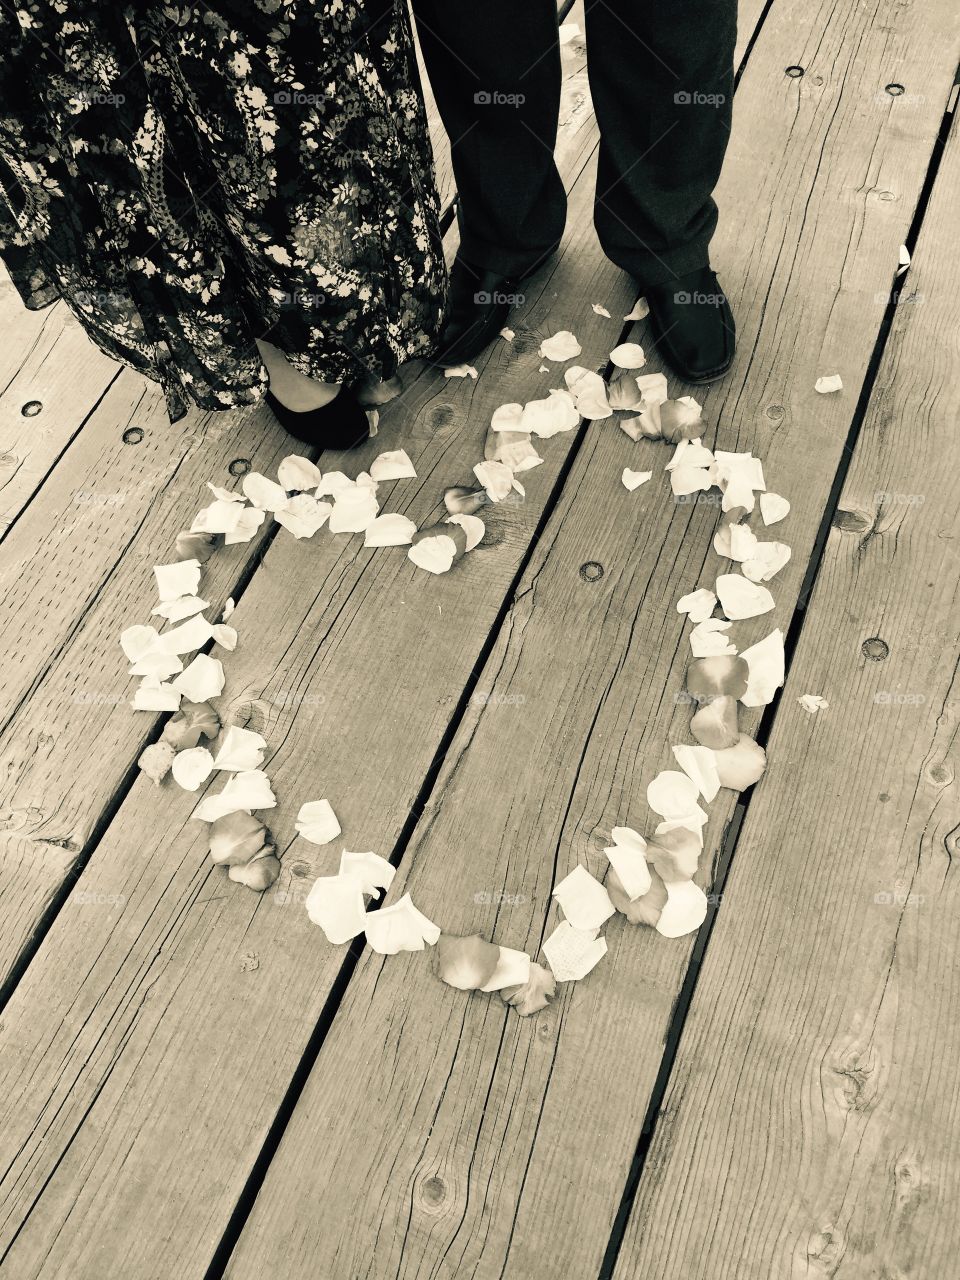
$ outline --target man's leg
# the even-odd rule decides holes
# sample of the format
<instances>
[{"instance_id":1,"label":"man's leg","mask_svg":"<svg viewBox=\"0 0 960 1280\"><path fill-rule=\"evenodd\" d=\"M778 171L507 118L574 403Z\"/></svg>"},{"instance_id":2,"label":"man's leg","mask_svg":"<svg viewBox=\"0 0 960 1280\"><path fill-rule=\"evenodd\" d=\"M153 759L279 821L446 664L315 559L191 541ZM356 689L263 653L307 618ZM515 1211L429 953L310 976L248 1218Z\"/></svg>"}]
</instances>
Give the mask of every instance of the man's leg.
<instances>
[{"instance_id":1,"label":"man's leg","mask_svg":"<svg viewBox=\"0 0 960 1280\"><path fill-rule=\"evenodd\" d=\"M642 287L663 284L708 264L708 245L717 223L717 209L711 194L719 176L730 128L733 91L733 58L736 33L736 0L586 0L586 30L591 90L601 138L595 217L599 239L608 257L633 275Z\"/></svg>"},{"instance_id":2,"label":"man's leg","mask_svg":"<svg viewBox=\"0 0 960 1280\"><path fill-rule=\"evenodd\" d=\"M525 273L551 252L562 236L566 206L565 192L553 158L559 109L561 74L554 0L451 0L413 0L419 40L431 85L450 143L459 200L460 254L470 265L511 278Z\"/></svg>"}]
</instances>

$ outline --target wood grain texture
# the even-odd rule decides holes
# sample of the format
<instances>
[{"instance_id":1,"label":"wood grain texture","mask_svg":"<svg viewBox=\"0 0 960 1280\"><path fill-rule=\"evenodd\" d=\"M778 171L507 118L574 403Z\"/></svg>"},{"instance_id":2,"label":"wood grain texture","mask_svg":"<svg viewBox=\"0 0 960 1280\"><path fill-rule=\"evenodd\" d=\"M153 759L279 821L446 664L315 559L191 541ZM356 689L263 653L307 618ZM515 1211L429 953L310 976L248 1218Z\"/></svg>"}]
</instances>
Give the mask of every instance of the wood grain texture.
<instances>
[{"instance_id":1,"label":"wood grain texture","mask_svg":"<svg viewBox=\"0 0 960 1280\"><path fill-rule=\"evenodd\" d=\"M11 282L0 266L0 497L0 539L36 493L119 372L119 366L92 344L77 321L61 302L41 311L27 311ZM22 412L30 404L41 406L37 412Z\"/></svg>"},{"instance_id":2,"label":"wood grain texture","mask_svg":"<svg viewBox=\"0 0 960 1280\"><path fill-rule=\"evenodd\" d=\"M286 1277L542 1277L595 1276L600 1267L660 1063L665 1034L693 941L670 942L617 920L604 929L611 953L585 982L564 988L552 1007L526 1023L491 998L450 991L433 976L429 955L364 956L328 1034L227 1269L229 1280L281 1273ZM711 581L721 566L708 549L716 511L671 503L661 480L629 495L618 486L621 466L662 467L665 451L641 450L600 425L589 433L521 586L409 847L390 899L410 890L419 908L451 933L474 933L534 952L555 921L549 890L579 861L599 875L613 824L652 828L643 790L658 769L672 766L669 743L687 740L688 708L676 705L688 649L673 603L682 592ZM743 361L704 403L721 447L751 447L763 457L769 484L795 501L785 535L795 559L773 584L782 625L789 618L883 313L875 294L892 274L953 73L953 22L941 12L943 57L934 68L927 17L899 11L881 33L853 3L835 12L792 9L762 35L743 80L730 166L721 188L721 278L739 283ZM894 118L872 90L894 47L902 74L924 75L929 95L925 120ZM841 368L848 390L830 401L812 391L817 374ZM707 830L708 863L733 804L725 792ZM783 85L783 70L799 52L813 88ZM740 645L771 628L770 618L735 632ZM602 566L603 577L586 582L578 570L589 561ZM758 207L767 217L755 235L743 234ZM781 762L780 788L792 786L790 756Z\"/></svg>"},{"instance_id":3,"label":"wood grain texture","mask_svg":"<svg viewBox=\"0 0 960 1280\"><path fill-rule=\"evenodd\" d=\"M960 942L957 928L960 894L954 869L960 825L960 665L960 519L956 503L960 274L954 249L960 184L960 142L955 123L841 501L769 747L771 774L751 805L741 834L621 1254L618 1278L732 1280L744 1276L910 1279L957 1274L960 1168L955 1139L960 1111ZM831 707L811 717L794 700L805 691L823 693Z\"/></svg>"},{"instance_id":4,"label":"wood grain texture","mask_svg":"<svg viewBox=\"0 0 960 1280\"><path fill-rule=\"evenodd\" d=\"M0 549L0 664L4 673L0 704L0 904L0 985L6 981L56 893L70 880L99 821L162 717L132 712L129 703L138 682L129 678L118 636L130 624L150 622L157 591L151 566L174 559L174 538L211 496L204 481L237 487L228 467L239 458L255 468L274 471L293 443L265 407L239 414L205 415L195 411L171 427L159 390L133 372L123 370ZM224 549L208 563L202 588L213 618L259 556L266 534L265 529L251 543Z\"/></svg>"},{"instance_id":5,"label":"wood grain texture","mask_svg":"<svg viewBox=\"0 0 960 1280\"><path fill-rule=\"evenodd\" d=\"M528 477L528 501L491 510L486 539L459 571L437 580L414 568L402 549L364 550L358 537L321 535L313 542L274 541L234 614L241 644L227 664L226 715L265 732L273 751L267 766L283 804L268 818L286 862L277 891L259 898L232 885L207 861L204 826L188 821L196 798L138 781L120 808L4 1012L4 1125L16 1156L3 1189L1 1239L17 1275L101 1276L120 1262L138 1276L202 1277L343 961L343 952L321 947L301 905L310 882L337 855L294 841L293 818L303 801L329 794L355 847L390 852L398 839L574 441L567 435L544 444L545 463ZM416 463L419 479L382 487L384 510L403 510L422 525L438 517L443 487L470 478L492 410L504 400L544 394L557 375L538 373L541 337L576 323L588 364L603 363L621 324L593 315L588 302L600 297L621 317L634 301L630 283L599 254L590 223L596 134L578 118L569 236L558 257L526 285L527 303L515 320L516 341L495 344L482 362L479 382L424 378L385 416L377 439L349 458L328 457L324 465L360 471L382 450L403 445Z\"/></svg>"}]
</instances>

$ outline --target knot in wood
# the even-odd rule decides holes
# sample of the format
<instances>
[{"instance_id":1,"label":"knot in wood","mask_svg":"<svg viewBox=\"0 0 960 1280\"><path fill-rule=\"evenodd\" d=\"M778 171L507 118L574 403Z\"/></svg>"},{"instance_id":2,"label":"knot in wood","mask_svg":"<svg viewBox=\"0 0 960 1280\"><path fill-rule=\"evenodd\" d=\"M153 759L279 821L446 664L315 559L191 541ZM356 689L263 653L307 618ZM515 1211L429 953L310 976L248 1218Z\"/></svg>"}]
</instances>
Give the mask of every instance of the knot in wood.
<instances>
[{"instance_id":1,"label":"knot in wood","mask_svg":"<svg viewBox=\"0 0 960 1280\"><path fill-rule=\"evenodd\" d=\"M877 637L873 637L864 641L861 647L862 654L869 660L876 662L884 661L889 655L889 647L883 640Z\"/></svg>"},{"instance_id":2,"label":"knot in wood","mask_svg":"<svg viewBox=\"0 0 960 1280\"><path fill-rule=\"evenodd\" d=\"M599 562L593 561L587 561L580 566L579 573L582 579L591 582L597 581L603 577L605 572L603 566Z\"/></svg>"},{"instance_id":3,"label":"knot in wood","mask_svg":"<svg viewBox=\"0 0 960 1280\"><path fill-rule=\"evenodd\" d=\"M145 434L143 429L139 427L131 427L124 431L122 437L123 443L130 445L140 443L143 439Z\"/></svg>"}]
</instances>

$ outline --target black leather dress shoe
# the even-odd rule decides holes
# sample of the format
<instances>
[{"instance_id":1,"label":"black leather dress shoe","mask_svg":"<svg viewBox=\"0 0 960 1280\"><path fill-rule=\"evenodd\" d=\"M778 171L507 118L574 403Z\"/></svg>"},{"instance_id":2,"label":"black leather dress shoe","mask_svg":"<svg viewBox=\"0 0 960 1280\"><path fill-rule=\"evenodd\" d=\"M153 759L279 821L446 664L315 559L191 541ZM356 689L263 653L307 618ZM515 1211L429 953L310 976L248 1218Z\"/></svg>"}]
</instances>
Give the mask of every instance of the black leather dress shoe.
<instances>
[{"instance_id":1,"label":"black leather dress shoe","mask_svg":"<svg viewBox=\"0 0 960 1280\"><path fill-rule=\"evenodd\" d=\"M369 420L364 409L359 403L351 387L342 386L340 392L327 404L313 410L296 411L284 406L268 389L265 398L274 415L287 432L301 442L324 449L344 450L354 448L369 438Z\"/></svg>"},{"instance_id":2,"label":"black leather dress shoe","mask_svg":"<svg viewBox=\"0 0 960 1280\"><path fill-rule=\"evenodd\" d=\"M473 360L490 344L504 326L512 306L522 303L523 299L518 290L520 279L507 277L494 271L473 267L458 256L451 269L449 295L445 322L432 363L442 368L454 367Z\"/></svg>"},{"instance_id":3,"label":"black leather dress shoe","mask_svg":"<svg viewBox=\"0 0 960 1280\"><path fill-rule=\"evenodd\" d=\"M676 278L668 283L646 288L643 292L649 307L651 325L659 354L683 380L696 384L716 381L730 369L735 351L735 321L728 302L714 272L708 266Z\"/></svg>"}]
</instances>

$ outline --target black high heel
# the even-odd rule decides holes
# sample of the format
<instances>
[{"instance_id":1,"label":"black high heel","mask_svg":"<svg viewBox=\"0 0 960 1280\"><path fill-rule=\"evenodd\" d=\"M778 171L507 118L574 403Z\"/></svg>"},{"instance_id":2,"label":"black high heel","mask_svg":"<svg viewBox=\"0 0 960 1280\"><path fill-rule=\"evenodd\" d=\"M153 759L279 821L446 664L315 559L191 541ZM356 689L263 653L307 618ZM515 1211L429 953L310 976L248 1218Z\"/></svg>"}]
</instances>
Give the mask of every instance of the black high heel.
<instances>
[{"instance_id":1,"label":"black high heel","mask_svg":"<svg viewBox=\"0 0 960 1280\"><path fill-rule=\"evenodd\" d=\"M283 405L270 390L266 390L265 399L274 415L287 432L303 443L323 449L345 450L354 448L369 438L369 421L365 411L356 398L353 388L343 385L334 399L321 407L305 411L294 411Z\"/></svg>"}]
</instances>

